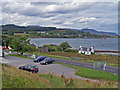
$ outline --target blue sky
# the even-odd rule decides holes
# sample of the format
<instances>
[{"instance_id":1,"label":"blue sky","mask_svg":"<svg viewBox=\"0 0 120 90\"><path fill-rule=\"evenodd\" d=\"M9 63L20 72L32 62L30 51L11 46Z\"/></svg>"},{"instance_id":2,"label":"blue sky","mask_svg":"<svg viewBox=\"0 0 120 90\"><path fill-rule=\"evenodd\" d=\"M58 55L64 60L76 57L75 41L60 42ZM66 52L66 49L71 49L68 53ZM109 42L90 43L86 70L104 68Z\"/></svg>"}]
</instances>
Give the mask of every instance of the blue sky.
<instances>
[{"instance_id":1,"label":"blue sky","mask_svg":"<svg viewBox=\"0 0 120 90\"><path fill-rule=\"evenodd\" d=\"M15 0L11 0L13 1L11 2L8 0L5 1L1 3L2 8L1 10L2 18L0 18L0 24L14 24L23 26L32 25L49 26L61 28L68 28L79 29L86 28L95 29L99 31L111 32L115 32L118 33L118 4L117 0L112 0L115 2L98 2L95 0L92 1L94 2L87 2L87 0L85 0L86 2L71 1L69 2L30 2L29 0L26 2L15 2Z\"/></svg>"}]
</instances>

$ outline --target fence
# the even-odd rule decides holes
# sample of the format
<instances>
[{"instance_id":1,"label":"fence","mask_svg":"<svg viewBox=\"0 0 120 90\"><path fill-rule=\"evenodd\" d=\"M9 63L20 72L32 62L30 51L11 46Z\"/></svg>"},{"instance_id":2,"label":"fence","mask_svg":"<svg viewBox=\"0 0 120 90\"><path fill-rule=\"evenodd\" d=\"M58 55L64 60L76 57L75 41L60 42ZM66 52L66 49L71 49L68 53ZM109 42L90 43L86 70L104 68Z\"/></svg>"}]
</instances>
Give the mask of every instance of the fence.
<instances>
[{"instance_id":1,"label":"fence","mask_svg":"<svg viewBox=\"0 0 120 90\"><path fill-rule=\"evenodd\" d=\"M100 63L95 63L93 64L93 68L96 68L105 70L106 66L106 61L105 63L103 62L98 62Z\"/></svg>"}]
</instances>

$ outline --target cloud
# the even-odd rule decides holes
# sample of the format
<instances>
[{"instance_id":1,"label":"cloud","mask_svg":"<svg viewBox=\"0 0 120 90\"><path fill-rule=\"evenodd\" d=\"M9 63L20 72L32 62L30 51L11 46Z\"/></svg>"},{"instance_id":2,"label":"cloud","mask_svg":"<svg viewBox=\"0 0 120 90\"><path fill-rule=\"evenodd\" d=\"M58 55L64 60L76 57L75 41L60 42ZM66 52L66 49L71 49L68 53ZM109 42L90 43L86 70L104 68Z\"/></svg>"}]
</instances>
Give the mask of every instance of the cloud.
<instances>
[{"instance_id":1,"label":"cloud","mask_svg":"<svg viewBox=\"0 0 120 90\"><path fill-rule=\"evenodd\" d=\"M90 28L98 30L114 31L117 32L116 27L115 27L117 23L118 9L117 3L115 2L88 2L90 3L84 2L78 2L74 1L70 2L66 2L62 1L64 2L50 2L52 3L44 2L7 2L3 2L2 5L2 23L0 24L9 24L11 23L19 25L32 25L49 26L53 26L63 28L72 28L79 29L86 28Z\"/></svg>"},{"instance_id":2,"label":"cloud","mask_svg":"<svg viewBox=\"0 0 120 90\"><path fill-rule=\"evenodd\" d=\"M75 1L71 0L1 0L1 2L118 2L118 0L73 0Z\"/></svg>"},{"instance_id":3,"label":"cloud","mask_svg":"<svg viewBox=\"0 0 120 90\"><path fill-rule=\"evenodd\" d=\"M94 21L98 18L95 17L90 17L86 18L81 18L79 22L82 23L84 23Z\"/></svg>"}]
</instances>

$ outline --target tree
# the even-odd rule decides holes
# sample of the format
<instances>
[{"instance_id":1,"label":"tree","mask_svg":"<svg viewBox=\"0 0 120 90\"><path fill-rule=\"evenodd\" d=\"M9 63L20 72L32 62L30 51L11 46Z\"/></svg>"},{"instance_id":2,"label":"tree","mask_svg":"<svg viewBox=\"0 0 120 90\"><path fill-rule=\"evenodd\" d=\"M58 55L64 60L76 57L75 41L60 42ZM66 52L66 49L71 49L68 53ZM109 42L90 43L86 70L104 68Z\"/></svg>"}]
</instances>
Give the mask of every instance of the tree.
<instances>
[{"instance_id":1,"label":"tree","mask_svg":"<svg viewBox=\"0 0 120 90\"><path fill-rule=\"evenodd\" d=\"M12 36L2 36L2 46L7 46L8 47L10 45L11 41L13 38Z\"/></svg>"},{"instance_id":2,"label":"tree","mask_svg":"<svg viewBox=\"0 0 120 90\"><path fill-rule=\"evenodd\" d=\"M72 47L68 44L70 43L64 42L63 41L60 45L63 49L64 50L68 48L70 48Z\"/></svg>"},{"instance_id":3,"label":"tree","mask_svg":"<svg viewBox=\"0 0 120 90\"><path fill-rule=\"evenodd\" d=\"M20 36L22 37L15 37L11 42L11 46L14 50L15 51L20 52L21 56L24 52L30 51L34 51L32 50L36 48L31 45L30 44L29 40L30 41L27 37Z\"/></svg>"}]
</instances>

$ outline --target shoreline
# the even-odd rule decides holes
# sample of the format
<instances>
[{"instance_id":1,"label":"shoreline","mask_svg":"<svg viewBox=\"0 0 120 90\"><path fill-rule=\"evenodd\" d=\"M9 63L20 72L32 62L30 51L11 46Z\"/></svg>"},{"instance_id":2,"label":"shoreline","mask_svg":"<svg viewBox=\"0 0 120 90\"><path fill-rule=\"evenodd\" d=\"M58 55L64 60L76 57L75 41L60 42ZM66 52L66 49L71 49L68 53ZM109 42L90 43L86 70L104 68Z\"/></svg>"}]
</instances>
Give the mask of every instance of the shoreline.
<instances>
[{"instance_id":1,"label":"shoreline","mask_svg":"<svg viewBox=\"0 0 120 90\"><path fill-rule=\"evenodd\" d=\"M98 50L94 50L95 52L99 52L110 53L120 53L120 51L108 51Z\"/></svg>"},{"instance_id":2,"label":"shoreline","mask_svg":"<svg viewBox=\"0 0 120 90\"><path fill-rule=\"evenodd\" d=\"M102 39L103 40L108 38L65 38L59 37L60 38L65 39ZM49 37L51 38L46 37L48 38L42 37L28 37L31 39L39 38L52 39L58 39L58 38L57 36L56 38ZM112 38L114 38L113 36Z\"/></svg>"}]
</instances>

